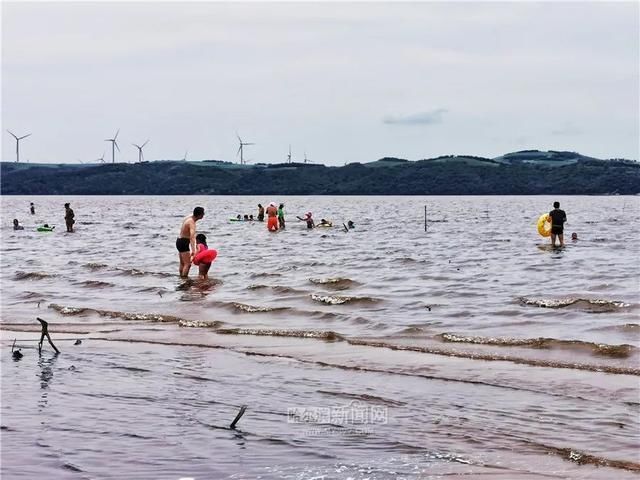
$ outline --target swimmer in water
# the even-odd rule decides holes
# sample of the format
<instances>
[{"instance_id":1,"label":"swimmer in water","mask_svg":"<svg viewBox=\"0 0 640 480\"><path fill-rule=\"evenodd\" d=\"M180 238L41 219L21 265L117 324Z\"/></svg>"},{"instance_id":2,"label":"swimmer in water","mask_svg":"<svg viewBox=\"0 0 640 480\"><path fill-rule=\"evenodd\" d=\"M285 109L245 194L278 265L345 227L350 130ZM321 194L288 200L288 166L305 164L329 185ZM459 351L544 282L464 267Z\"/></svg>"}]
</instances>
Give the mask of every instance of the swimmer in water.
<instances>
[{"instance_id":1,"label":"swimmer in water","mask_svg":"<svg viewBox=\"0 0 640 480\"><path fill-rule=\"evenodd\" d=\"M331 227L332 225L332 223L324 219L321 219L320 224L319 222L318 226L324 226Z\"/></svg>"},{"instance_id":2,"label":"swimmer in water","mask_svg":"<svg viewBox=\"0 0 640 480\"><path fill-rule=\"evenodd\" d=\"M576 232L573 232L571 236L571 240L574 242L577 242L578 240L578 236Z\"/></svg>"},{"instance_id":3,"label":"swimmer in water","mask_svg":"<svg viewBox=\"0 0 640 480\"><path fill-rule=\"evenodd\" d=\"M24 227L20 225L18 219L14 219L13 222L13 229L16 230L24 230Z\"/></svg>"},{"instance_id":4,"label":"swimmer in water","mask_svg":"<svg viewBox=\"0 0 640 480\"><path fill-rule=\"evenodd\" d=\"M348 228L350 229L354 229L355 227L355 225L353 221L349 220L347 224Z\"/></svg>"},{"instance_id":5,"label":"swimmer in water","mask_svg":"<svg viewBox=\"0 0 640 480\"><path fill-rule=\"evenodd\" d=\"M307 226L308 229L312 229L315 227L315 223L312 217L312 212L307 212L304 218L298 216L295 218L297 218L301 221L302 221L306 222Z\"/></svg>"}]
</instances>

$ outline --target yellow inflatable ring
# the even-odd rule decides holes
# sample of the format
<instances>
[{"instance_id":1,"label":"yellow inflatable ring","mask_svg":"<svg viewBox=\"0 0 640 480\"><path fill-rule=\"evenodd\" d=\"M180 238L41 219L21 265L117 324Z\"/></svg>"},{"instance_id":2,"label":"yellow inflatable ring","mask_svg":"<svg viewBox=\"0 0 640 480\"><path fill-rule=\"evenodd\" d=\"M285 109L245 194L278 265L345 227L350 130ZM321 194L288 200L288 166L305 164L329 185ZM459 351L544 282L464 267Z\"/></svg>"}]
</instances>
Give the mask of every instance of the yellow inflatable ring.
<instances>
[{"instance_id":1,"label":"yellow inflatable ring","mask_svg":"<svg viewBox=\"0 0 640 480\"><path fill-rule=\"evenodd\" d=\"M539 234L544 237L549 237L551 233L551 220L549 214L545 213L538 218L537 225L537 229Z\"/></svg>"}]
</instances>

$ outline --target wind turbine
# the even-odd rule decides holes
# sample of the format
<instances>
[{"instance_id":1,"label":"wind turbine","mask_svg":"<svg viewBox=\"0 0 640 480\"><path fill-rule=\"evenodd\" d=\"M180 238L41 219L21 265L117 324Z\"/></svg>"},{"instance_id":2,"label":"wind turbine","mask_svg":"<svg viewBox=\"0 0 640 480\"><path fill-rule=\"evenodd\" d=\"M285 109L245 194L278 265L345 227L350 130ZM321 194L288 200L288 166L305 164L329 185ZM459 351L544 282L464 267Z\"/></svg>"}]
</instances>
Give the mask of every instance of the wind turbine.
<instances>
[{"instance_id":1,"label":"wind turbine","mask_svg":"<svg viewBox=\"0 0 640 480\"><path fill-rule=\"evenodd\" d=\"M243 142L240 136L236 133L237 137L239 141L239 149L237 153L237 156L239 153L240 157L240 164L245 164L245 163L243 155L243 150L244 146L252 145L256 145L253 143L249 143Z\"/></svg>"},{"instance_id":2,"label":"wind turbine","mask_svg":"<svg viewBox=\"0 0 640 480\"><path fill-rule=\"evenodd\" d=\"M103 155L95 160L96 161L101 163L105 163L104 159L105 153L103 150Z\"/></svg>"},{"instance_id":3,"label":"wind turbine","mask_svg":"<svg viewBox=\"0 0 640 480\"><path fill-rule=\"evenodd\" d=\"M187 159L188 150L189 149L185 150L185 153L183 158L182 161L186 161Z\"/></svg>"},{"instance_id":4,"label":"wind turbine","mask_svg":"<svg viewBox=\"0 0 640 480\"><path fill-rule=\"evenodd\" d=\"M311 160L307 158L306 152L304 152L304 162L305 164L309 163L313 163L312 162Z\"/></svg>"},{"instance_id":5,"label":"wind turbine","mask_svg":"<svg viewBox=\"0 0 640 480\"><path fill-rule=\"evenodd\" d=\"M291 145L289 145L289 152L287 156L287 163L291 164L291 156L292 158L291 149Z\"/></svg>"},{"instance_id":6,"label":"wind turbine","mask_svg":"<svg viewBox=\"0 0 640 480\"><path fill-rule=\"evenodd\" d=\"M141 146L136 144L131 144L134 146L138 149L139 155L138 161L141 163L144 157L143 154L143 149L145 145L149 142L149 138L148 140L144 142Z\"/></svg>"},{"instance_id":7,"label":"wind turbine","mask_svg":"<svg viewBox=\"0 0 640 480\"><path fill-rule=\"evenodd\" d=\"M120 150L116 140L119 133L119 128L114 137L115 138L109 139L105 139L105 141L108 141L112 143L112 163L115 163L115 148L117 148L119 152Z\"/></svg>"},{"instance_id":8,"label":"wind turbine","mask_svg":"<svg viewBox=\"0 0 640 480\"><path fill-rule=\"evenodd\" d=\"M12 133L11 131L7 130L8 134L9 133L15 138L16 142L16 163L20 162L19 161L19 141L30 136L31 134L32 133L19 137Z\"/></svg>"}]
</instances>

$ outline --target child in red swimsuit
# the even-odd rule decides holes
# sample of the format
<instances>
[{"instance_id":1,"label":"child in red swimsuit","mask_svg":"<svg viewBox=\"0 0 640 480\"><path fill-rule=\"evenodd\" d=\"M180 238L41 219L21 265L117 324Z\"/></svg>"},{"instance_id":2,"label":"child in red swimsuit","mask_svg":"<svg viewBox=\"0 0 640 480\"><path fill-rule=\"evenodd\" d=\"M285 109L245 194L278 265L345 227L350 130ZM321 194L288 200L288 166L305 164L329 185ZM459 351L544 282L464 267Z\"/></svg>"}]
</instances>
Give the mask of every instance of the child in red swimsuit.
<instances>
[{"instance_id":1,"label":"child in red swimsuit","mask_svg":"<svg viewBox=\"0 0 640 480\"><path fill-rule=\"evenodd\" d=\"M201 233L196 235L196 240L197 252L193 259L193 264L199 266L199 278L206 281L208 278L208 272L213 261L217 256L217 251L213 249L208 249L206 241L206 236Z\"/></svg>"}]
</instances>

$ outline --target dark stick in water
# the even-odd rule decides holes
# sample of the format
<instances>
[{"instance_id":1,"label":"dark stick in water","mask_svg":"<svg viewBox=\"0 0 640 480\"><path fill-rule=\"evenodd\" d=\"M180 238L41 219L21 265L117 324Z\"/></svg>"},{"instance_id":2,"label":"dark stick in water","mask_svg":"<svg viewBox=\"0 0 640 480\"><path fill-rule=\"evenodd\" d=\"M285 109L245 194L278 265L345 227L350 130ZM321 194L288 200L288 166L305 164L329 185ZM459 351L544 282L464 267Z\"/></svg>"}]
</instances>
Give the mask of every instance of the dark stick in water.
<instances>
[{"instance_id":1,"label":"dark stick in water","mask_svg":"<svg viewBox=\"0 0 640 480\"><path fill-rule=\"evenodd\" d=\"M37 316L37 320L41 323L42 328L41 337L38 345L39 353L40 355L44 338L46 337L49 343L55 351L56 353L60 353L58 349L56 348L51 339L50 335L48 331L48 322L47 322L42 319L38 317Z\"/></svg>"},{"instance_id":2,"label":"dark stick in water","mask_svg":"<svg viewBox=\"0 0 640 480\"><path fill-rule=\"evenodd\" d=\"M16 360L22 359L23 355L20 350L21 349L14 350L16 342L17 339L14 339L14 340L11 351L12 351L12 357Z\"/></svg>"},{"instance_id":3,"label":"dark stick in water","mask_svg":"<svg viewBox=\"0 0 640 480\"><path fill-rule=\"evenodd\" d=\"M230 425L229 429L235 429L235 427L237 423L241 418L244 414L246 410L247 406L246 405L242 405L244 406L241 406L240 410L233 421Z\"/></svg>"}]
</instances>

